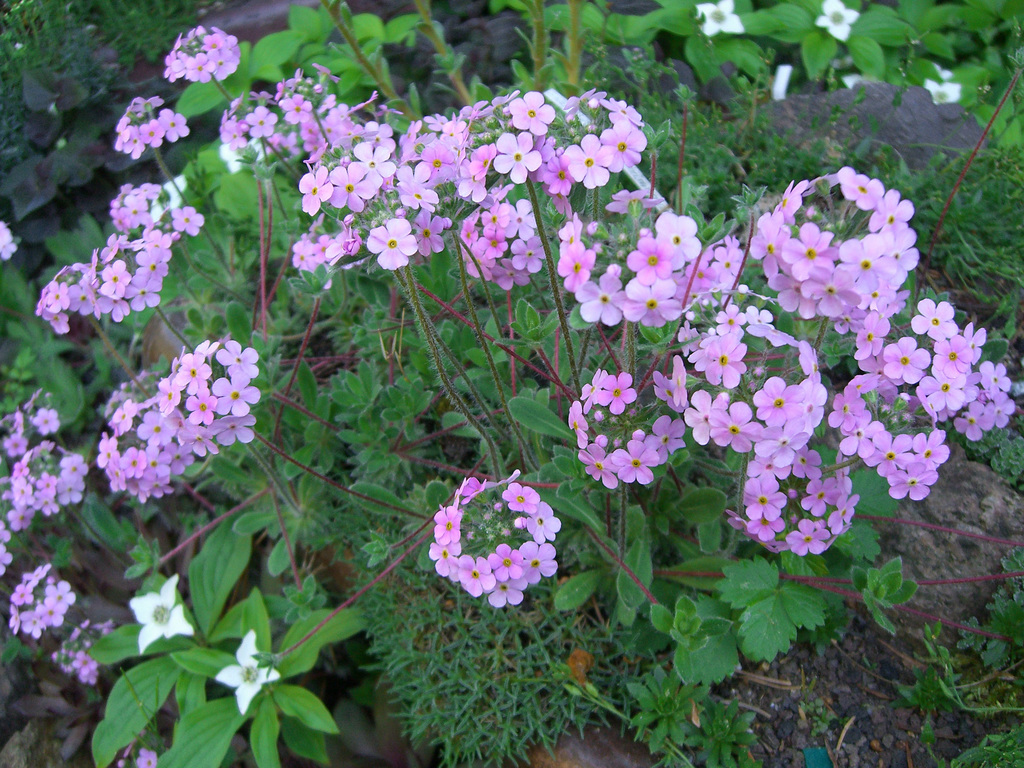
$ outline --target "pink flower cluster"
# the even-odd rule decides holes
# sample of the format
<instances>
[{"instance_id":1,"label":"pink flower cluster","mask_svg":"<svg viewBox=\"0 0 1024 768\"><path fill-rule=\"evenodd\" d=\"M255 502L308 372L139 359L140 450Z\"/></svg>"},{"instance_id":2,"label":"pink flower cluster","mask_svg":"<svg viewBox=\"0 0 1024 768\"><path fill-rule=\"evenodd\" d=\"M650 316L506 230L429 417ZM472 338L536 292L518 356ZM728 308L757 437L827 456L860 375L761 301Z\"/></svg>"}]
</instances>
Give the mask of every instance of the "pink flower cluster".
<instances>
[{"instance_id":1,"label":"pink flower cluster","mask_svg":"<svg viewBox=\"0 0 1024 768\"><path fill-rule=\"evenodd\" d=\"M202 342L193 352L185 352L173 361L170 374L156 384L157 393L140 401L133 399L134 393L127 387L117 393L108 405L110 433L103 433L98 450L97 466L105 470L112 490L124 490L142 500L170 492L172 476L180 475L197 457L218 453L220 447L254 440L253 426L256 420L249 407L260 399L260 391L251 383L259 373L257 352L231 340L222 342ZM214 363L219 364L222 375L214 377Z\"/></svg>"},{"instance_id":2,"label":"pink flower cluster","mask_svg":"<svg viewBox=\"0 0 1024 768\"><path fill-rule=\"evenodd\" d=\"M100 665L88 653L96 639L110 633L113 629L113 622L109 621L93 626L89 620L85 620L74 629L58 650L53 652L51 658L65 674L76 677L82 684L92 686L97 685Z\"/></svg>"},{"instance_id":3,"label":"pink flower cluster","mask_svg":"<svg viewBox=\"0 0 1024 768\"><path fill-rule=\"evenodd\" d=\"M654 480L653 469L667 462L669 456L685 445L683 438L685 427L683 420L668 413L658 417L650 427L650 434L638 427L649 422L635 405L638 395L630 373L614 374L598 369L589 384L583 386L582 400L573 402L569 409L568 424L576 433L580 460L586 467L586 472L610 490L618 487L619 482L647 485ZM687 403L686 374L682 359L676 355L671 379L656 372L655 393L678 414Z\"/></svg>"},{"instance_id":4,"label":"pink flower cluster","mask_svg":"<svg viewBox=\"0 0 1024 768\"><path fill-rule=\"evenodd\" d=\"M166 56L164 77L173 82L181 78L194 82L208 82L212 79L223 80L233 73L239 65L241 53L237 38L215 27L208 31L202 26L197 26L185 35L178 37L170 53Z\"/></svg>"},{"instance_id":5,"label":"pink flower cluster","mask_svg":"<svg viewBox=\"0 0 1024 768\"><path fill-rule=\"evenodd\" d=\"M344 129L330 144L332 151L320 157L300 181L304 212L314 216L323 209L361 213L369 223L364 243L383 269L396 270L418 255L426 257L443 249L442 234L451 227L451 220L440 212L459 205L463 254L470 273L498 283L502 288L525 284L540 267L542 254L532 207L520 192L518 200L506 199L515 187L530 181L540 186L560 211L569 212L568 195L576 183L591 191L609 183L611 174L636 165L647 142L639 115L626 105L594 92L572 107L575 112L587 112L586 119L573 124L567 139L565 130L554 131L555 111L540 92L516 94L469 106L453 117L436 115L417 122L395 142L386 126L371 122L359 126L346 112Z\"/></svg>"},{"instance_id":6,"label":"pink flower cluster","mask_svg":"<svg viewBox=\"0 0 1024 768\"><path fill-rule=\"evenodd\" d=\"M57 514L62 507L81 501L85 487L85 479L88 469L87 463L81 456L58 447L52 440L44 439L30 448L30 443L36 436L45 437L55 434L61 426L56 410L36 404L39 392L28 403L2 419L0 425L6 432L3 442L3 449L11 463L9 475L0 480L0 506L9 530L0 522L0 576L4 573L12 558L5 545L10 541L10 531L21 531L28 528L37 513L50 517Z\"/></svg>"},{"instance_id":7,"label":"pink flower cluster","mask_svg":"<svg viewBox=\"0 0 1024 768\"><path fill-rule=\"evenodd\" d=\"M496 608L520 603L528 586L554 574L557 569L553 542L562 525L550 506L541 500L536 490L516 482L518 471L500 483L467 478L456 492L451 503L441 507L434 517L434 541L428 551L439 575L459 584L473 597L488 596L489 603ZM499 501L491 501L483 494L502 485L506 486Z\"/></svg>"},{"instance_id":8,"label":"pink flower cluster","mask_svg":"<svg viewBox=\"0 0 1024 768\"><path fill-rule=\"evenodd\" d=\"M111 204L111 216L120 234L110 235L104 248L94 251L90 263L77 263L64 268L43 288L35 313L50 323L57 334L69 332L70 313L99 318L107 314L118 323L133 311L141 311L159 305L164 278L168 275L173 246L184 235L195 236L204 222L204 217L191 207L173 208L154 221L150 208L161 197L161 188L150 183L137 187L125 184Z\"/></svg>"},{"instance_id":9,"label":"pink flower cluster","mask_svg":"<svg viewBox=\"0 0 1024 768\"><path fill-rule=\"evenodd\" d=\"M24 573L20 582L15 588L10 597L10 612L9 627L15 634L19 632L38 640L45 629L60 627L68 610L76 601L76 596L67 582L48 575L51 569L50 564L46 564L32 571Z\"/></svg>"},{"instance_id":10,"label":"pink flower cluster","mask_svg":"<svg viewBox=\"0 0 1024 768\"><path fill-rule=\"evenodd\" d=\"M118 151L128 154L134 159L139 159L147 147L159 147L165 143L172 143L190 133L185 117L167 108L158 110L164 102L160 97L155 96L147 99L139 97L134 98L116 126L116 138L114 148Z\"/></svg>"},{"instance_id":11,"label":"pink flower cluster","mask_svg":"<svg viewBox=\"0 0 1024 768\"><path fill-rule=\"evenodd\" d=\"M585 227L578 215L573 215L559 230L558 272L567 291L574 294L583 318L587 322L613 326L624 320L651 327L660 327L680 319L688 297L719 287L730 288L739 270L741 253L730 241L715 249L713 258L700 264L701 246L696 236L697 224L690 218L667 211L658 216L653 229L640 228L633 247L630 233L634 219L612 225L604 230L592 222ZM623 268L634 274L623 287Z\"/></svg>"}]
</instances>

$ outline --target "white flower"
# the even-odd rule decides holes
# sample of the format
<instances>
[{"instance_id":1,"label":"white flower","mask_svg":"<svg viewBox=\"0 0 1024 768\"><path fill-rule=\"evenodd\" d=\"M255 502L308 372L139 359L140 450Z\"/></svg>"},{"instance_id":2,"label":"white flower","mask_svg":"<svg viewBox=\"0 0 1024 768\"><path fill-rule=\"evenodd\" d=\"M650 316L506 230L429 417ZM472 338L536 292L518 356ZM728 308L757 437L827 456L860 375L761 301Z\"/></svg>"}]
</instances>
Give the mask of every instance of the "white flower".
<instances>
[{"instance_id":1,"label":"white flower","mask_svg":"<svg viewBox=\"0 0 1024 768\"><path fill-rule=\"evenodd\" d=\"M17 250L17 244L15 243L13 235L6 222L0 220L0 260L5 261L9 260Z\"/></svg>"},{"instance_id":2,"label":"white flower","mask_svg":"<svg viewBox=\"0 0 1024 768\"><path fill-rule=\"evenodd\" d=\"M961 97L962 87L959 83L948 81L940 83L930 79L926 79L923 86L929 91L935 104L955 103L959 101Z\"/></svg>"},{"instance_id":3,"label":"white flower","mask_svg":"<svg viewBox=\"0 0 1024 768\"><path fill-rule=\"evenodd\" d=\"M194 632L193 628L185 617L183 605L177 604L176 586L178 581L177 573L166 581L158 593L149 593L129 600L129 606L134 613L136 620L143 625L139 635L139 650L142 654L150 644L161 637L170 638L177 635L193 636Z\"/></svg>"},{"instance_id":4,"label":"white flower","mask_svg":"<svg viewBox=\"0 0 1024 768\"><path fill-rule=\"evenodd\" d=\"M722 32L734 34L742 34L744 30L740 17L734 13L734 0L721 0L717 3L701 3L696 6L697 14L705 19L702 29L704 33L710 37Z\"/></svg>"},{"instance_id":5,"label":"white flower","mask_svg":"<svg viewBox=\"0 0 1024 768\"><path fill-rule=\"evenodd\" d=\"M857 11L847 8L841 0L824 0L822 11L822 15L817 18L816 25L825 28L833 37L845 42L849 37L852 25L860 15Z\"/></svg>"},{"instance_id":6,"label":"white flower","mask_svg":"<svg viewBox=\"0 0 1024 768\"><path fill-rule=\"evenodd\" d=\"M245 714L252 700L264 684L275 681L281 677L280 673L276 670L258 667L256 657L256 635L254 630L250 630L244 637L236 654L238 665L232 665L224 668L216 676L216 681L228 686L236 688L237 703L241 714Z\"/></svg>"},{"instance_id":7,"label":"white flower","mask_svg":"<svg viewBox=\"0 0 1024 768\"><path fill-rule=\"evenodd\" d=\"M783 64L777 67L772 87L772 98L777 101L785 99L788 86L793 70L793 65Z\"/></svg>"}]
</instances>

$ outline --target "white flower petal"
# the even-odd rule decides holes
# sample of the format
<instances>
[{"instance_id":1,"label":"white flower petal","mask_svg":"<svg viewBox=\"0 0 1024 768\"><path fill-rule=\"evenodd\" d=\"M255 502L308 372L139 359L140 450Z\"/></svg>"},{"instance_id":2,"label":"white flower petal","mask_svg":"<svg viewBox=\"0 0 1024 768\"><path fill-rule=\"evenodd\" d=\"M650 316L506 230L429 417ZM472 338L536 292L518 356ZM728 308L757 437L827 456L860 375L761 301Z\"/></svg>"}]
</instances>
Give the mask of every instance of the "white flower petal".
<instances>
[{"instance_id":1,"label":"white flower petal","mask_svg":"<svg viewBox=\"0 0 1024 768\"><path fill-rule=\"evenodd\" d=\"M244 683L236 689L236 696L240 714L245 714L252 700L260 690L261 686L257 683Z\"/></svg>"},{"instance_id":2,"label":"white flower petal","mask_svg":"<svg viewBox=\"0 0 1024 768\"><path fill-rule=\"evenodd\" d=\"M236 688L244 684L244 671L241 666L231 665L218 672L215 678L216 681L228 686Z\"/></svg>"},{"instance_id":3,"label":"white flower petal","mask_svg":"<svg viewBox=\"0 0 1024 768\"><path fill-rule=\"evenodd\" d=\"M194 629L184 615L184 607L179 604L172 609L169 619L163 630L164 636L168 638L179 635L194 636Z\"/></svg>"},{"instance_id":4,"label":"white flower petal","mask_svg":"<svg viewBox=\"0 0 1024 768\"><path fill-rule=\"evenodd\" d=\"M144 595L133 598L129 601L129 606L135 615L136 621L142 624L148 624L152 622L154 610L163 604L160 595L156 593L149 593Z\"/></svg>"},{"instance_id":5,"label":"white flower petal","mask_svg":"<svg viewBox=\"0 0 1024 768\"><path fill-rule=\"evenodd\" d=\"M176 601L176 588L179 578L178 574L175 574L164 583L160 590L159 595L161 602L168 607L173 605Z\"/></svg>"},{"instance_id":6,"label":"white flower petal","mask_svg":"<svg viewBox=\"0 0 1024 768\"><path fill-rule=\"evenodd\" d=\"M254 630L249 630L243 638L240 646L236 654L236 658L241 666L255 666L255 661L254 657L257 651L256 644L256 635Z\"/></svg>"},{"instance_id":7,"label":"white flower petal","mask_svg":"<svg viewBox=\"0 0 1024 768\"><path fill-rule=\"evenodd\" d=\"M164 636L163 630L163 626L153 623L145 623L142 628L139 635L139 652L144 653L147 647L156 640Z\"/></svg>"}]
</instances>

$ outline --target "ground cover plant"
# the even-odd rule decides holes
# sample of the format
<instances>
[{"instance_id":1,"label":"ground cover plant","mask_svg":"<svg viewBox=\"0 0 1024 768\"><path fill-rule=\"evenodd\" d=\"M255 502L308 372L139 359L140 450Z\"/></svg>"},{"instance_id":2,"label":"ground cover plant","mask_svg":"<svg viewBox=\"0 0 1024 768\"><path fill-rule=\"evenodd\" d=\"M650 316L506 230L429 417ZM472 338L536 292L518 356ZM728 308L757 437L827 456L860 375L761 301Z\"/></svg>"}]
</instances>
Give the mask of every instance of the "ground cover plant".
<instances>
[{"instance_id":1,"label":"ground cover plant","mask_svg":"<svg viewBox=\"0 0 1024 768\"><path fill-rule=\"evenodd\" d=\"M235 758L266 768L300 758L324 761L339 697L369 702L369 690L337 692L336 680L375 668L387 681L413 744L436 743L443 764L517 756L530 744L550 745L566 728L613 717L627 723L668 764L749 765L750 717L709 692L744 659L769 662L801 638L827 643L844 624L843 598L860 599L880 625L915 592L897 558L881 564L869 519L899 499L927 497L947 457L949 434L974 442L1007 425L1014 412L1009 379L986 332L913 278L920 259L914 201L888 182L845 165L773 178L774 200L752 187L720 206L677 173L661 181L650 149L680 137L652 127L636 105L593 87L571 97L526 88L496 95L463 80L450 60L452 89L469 103L457 111L420 118L415 97L389 103L380 40L404 41L411 27L374 25L335 4L322 14L295 13L290 32L250 49L214 27L183 33L166 60L166 77L194 82L174 107L155 97L134 99L118 125L114 148L130 156L151 153L169 178L120 189L100 246L61 269L43 288L35 311L57 335L88 340L124 372L98 413L81 419L80 439L62 438L58 398L44 393L20 400L3 421L6 477L0 567L9 587L9 654L45 654L78 683L64 698L98 765L216 766ZM339 29L360 69L346 80L315 59L298 72L281 67L322 38L328 21ZM178 175L170 173L163 152L187 137L189 116L221 106L219 146L199 148ZM131 338L154 327L172 339L169 352L140 367ZM570 34L560 60L581 67L583 45ZM14 237L0 229L0 254L13 255ZM93 589L72 590L88 568ZM71 519L82 535L60 537Z\"/></svg>"}]
</instances>

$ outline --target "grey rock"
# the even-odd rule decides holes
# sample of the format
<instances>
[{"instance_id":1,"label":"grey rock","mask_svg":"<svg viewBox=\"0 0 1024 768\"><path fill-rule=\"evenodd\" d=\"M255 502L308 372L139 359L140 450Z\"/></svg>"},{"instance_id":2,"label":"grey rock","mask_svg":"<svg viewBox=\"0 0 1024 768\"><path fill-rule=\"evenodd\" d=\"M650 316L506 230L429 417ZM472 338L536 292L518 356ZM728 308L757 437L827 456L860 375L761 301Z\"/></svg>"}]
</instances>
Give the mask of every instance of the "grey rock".
<instances>
[{"instance_id":1,"label":"grey rock","mask_svg":"<svg viewBox=\"0 0 1024 768\"><path fill-rule=\"evenodd\" d=\"M937 152L944 150L955 154L974 146L981 137L982 129L971 115L967 114L959 104L935 105L925 88L913 86L901 91L897 86L886 83L864 83L855 88L838 90L834 92L791 96L783 101L773 102L771 107L777 128L783 135L791 135L798 144L823 138L843 147L856 146L865 140L878 144L889 145L902 157L911 169L923 169ZM830 119L835 112L839 114L835 120Z\"/></svg>"},{"instance_id":2,"label":"grey rock","mask_svg":"<svg viewBox=\"0 0 1024 768\"><path fill-rule=\"evenodd\" d=\"M953 446L950 458L939 470L939 479L925 500L901 504L896 517L1024 543L1024 499L1006 486L998 475L986 465L968 461L959 446ZM995 574L1002 572L1001 559L1012 549L1007 545L916 526L877 522L883 561L898 555L902 556L904 576L915 580L957 578ZM921 586L908 605L920 611L962 623L971 617L985 621L986 605L1002 582L985 581L956 584ZM918 638L925 619L897 610L890 615L896 624ZM944 629L946 640L954 640L958 634Z\"/></svg>"},{"instance_id":3,"label":"grey rock","mask_svg":"<svg viewBox=\"0 0 1024 768\"><path fill-rule=\"evenodd\" d=\"M86 749L79 749L71 758L65 758L62 754L63 739L58 737L54 722L36 719L12 736L0 753L0 765L4 768L90 768L93 764Z\"/></svg>"}]
</instances>

